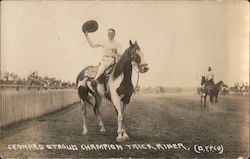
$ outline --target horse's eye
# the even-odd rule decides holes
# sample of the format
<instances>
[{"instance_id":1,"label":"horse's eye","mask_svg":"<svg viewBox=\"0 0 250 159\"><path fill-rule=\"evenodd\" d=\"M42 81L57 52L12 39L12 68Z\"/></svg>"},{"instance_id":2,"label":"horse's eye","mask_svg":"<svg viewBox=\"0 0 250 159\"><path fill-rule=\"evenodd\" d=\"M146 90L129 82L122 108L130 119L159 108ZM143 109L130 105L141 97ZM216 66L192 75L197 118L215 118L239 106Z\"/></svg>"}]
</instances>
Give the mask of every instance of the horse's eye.
<instances>
[{"instance_id":1,"label":"horse's eye","mask_svg":"<svg viewBox=\"0 0 250 159\"><path fill-rule=\"evenodd\" d=\"M138 54L134 54L134 61L139 64L140 62L141 64L141 58Z\"/></svg>"}]
</instances>

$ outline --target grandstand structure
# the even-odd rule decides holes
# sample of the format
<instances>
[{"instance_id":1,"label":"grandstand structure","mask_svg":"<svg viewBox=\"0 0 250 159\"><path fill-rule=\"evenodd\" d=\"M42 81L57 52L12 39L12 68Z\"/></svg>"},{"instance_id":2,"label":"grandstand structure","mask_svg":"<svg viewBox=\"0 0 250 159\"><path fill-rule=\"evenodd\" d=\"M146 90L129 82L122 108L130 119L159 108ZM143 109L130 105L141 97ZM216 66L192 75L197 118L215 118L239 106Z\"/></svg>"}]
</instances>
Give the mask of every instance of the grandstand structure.
<instances>
[{"instance_id":1,"label":"grandstand structure","mask_svg":"<svg viewBox=\"0 0 250 159\"><path fill-rule=\"evenodd\" d=\"M57 79L54 77L50 77L44 76L46 77L39 76L37 71L34 71L27 76L28 77L22 78L18 75L15 73L6 72L2 73L0 71L0 86L1 90L13 90L28 89L28 90L33 89L40 90L40 89L44 90L51 89L60 89L75 88L76 86L76 84L68 81L64 81Z\"/></svg>"}]
</instances>

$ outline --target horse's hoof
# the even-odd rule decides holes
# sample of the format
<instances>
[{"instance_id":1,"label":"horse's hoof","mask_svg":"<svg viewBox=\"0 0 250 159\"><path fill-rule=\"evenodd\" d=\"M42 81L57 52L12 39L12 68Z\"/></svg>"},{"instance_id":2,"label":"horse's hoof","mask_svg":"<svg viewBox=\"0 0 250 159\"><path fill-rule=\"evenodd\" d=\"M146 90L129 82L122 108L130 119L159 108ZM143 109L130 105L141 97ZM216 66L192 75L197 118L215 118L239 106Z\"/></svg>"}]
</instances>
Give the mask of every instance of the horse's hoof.
<instances>
[{"instance_id":1,"label":"horse's hoof","mask_svg":"<svg viewBox=\"0 0 250 159\"><path fill-rule=\"evenodd\" d=\"M83 135L87 135L87 131L83 131L82 134Z\"/></svg>"},{"instance_id":2,"label":"horse's hoof","mask_svg":"<svg viewBox=\"0 0 250 159\"><path fill-rule=\"evenodd\" d=\"M105 128L102 127L100 130L101 134L102 133L106 132Z\"/></svg>"},{"instance_id":3,"label":"horse's hoof","mask_svg":"<svg viewBox=\"0 0 250 159\"><path fill-rule=\"evenodd\" d=\"M117 142L123 142L124 141L122 137L117 137Z\"/></svg>"},{"instance_id":4,"label":"horse's hoof","mask_svg":"<svg viewBox=\"0 0 250 159\"><path fill-rule=\"evenodd\" d=\"M126 140L129 140L130 139L128 135L124 135L123 138L124 142Z\"/></svg>"}]
</instances>

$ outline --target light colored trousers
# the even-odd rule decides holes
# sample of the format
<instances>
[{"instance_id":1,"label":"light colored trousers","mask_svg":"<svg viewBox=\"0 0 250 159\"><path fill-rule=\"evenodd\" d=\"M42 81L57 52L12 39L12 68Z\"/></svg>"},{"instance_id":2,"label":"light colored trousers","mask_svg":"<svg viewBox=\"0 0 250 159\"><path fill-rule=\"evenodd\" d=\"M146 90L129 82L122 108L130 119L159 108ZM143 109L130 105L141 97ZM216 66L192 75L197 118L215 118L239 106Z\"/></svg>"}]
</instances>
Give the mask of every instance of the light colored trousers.
<instances>
[{"instance_id":1,"label":"light colored trousers","mask_svg":"<svg viewBox=\"0 0 250 159\"><path fill-rule=\"evenodd\" d=\"M100 76L105 70L106 69L115 62L115 57L109 56L105 56L105 54L102 58L102 59L100 63L97 73L95 77L95 79L96 81L99 76L100 78Z\"/></svg>"}]
</instances>

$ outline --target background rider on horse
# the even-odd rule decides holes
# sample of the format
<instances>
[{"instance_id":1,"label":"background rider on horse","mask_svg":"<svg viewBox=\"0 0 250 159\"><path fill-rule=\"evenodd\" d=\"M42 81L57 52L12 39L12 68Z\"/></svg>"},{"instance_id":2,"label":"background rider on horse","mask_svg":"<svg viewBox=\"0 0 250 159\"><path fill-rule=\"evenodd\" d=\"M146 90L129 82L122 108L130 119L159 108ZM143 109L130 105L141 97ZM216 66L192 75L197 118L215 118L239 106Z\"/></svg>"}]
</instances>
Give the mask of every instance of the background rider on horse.
<instances>
[{"instance_id":1,"label":"background rider on horse","mask_svg":"<svg viewBox=\"0 0 250 159\"><path fill-rule=\"evenodd\" d=\"M208 67L208 72L206 78L207 82L206 82L205 86L210 85L214 85L214 73L212 72L212 68L210 67Z\"/></svg>"},{"instance_id":2,"label":"background rider on horse","mask_svg":"<svg viewBox=\"0 0 250 159\"><path fill-rule=\"evenodd\" d=\"M214 73L212 72L212 68L210 67L208 67L208 71L205 77L206 77L206 81L203 87L203 90L205 90L206 87L209 86L214 86L215 85L214 82ZM204 91L203 91L202 95L204 96L205 95Z\"/></svg>"}]
</instances>

